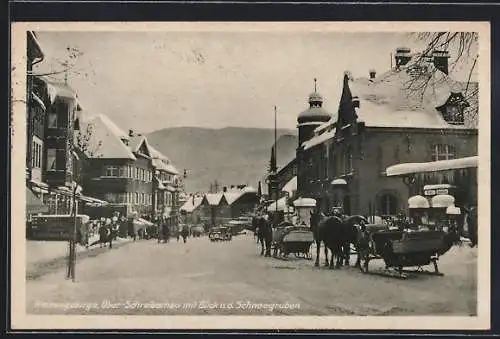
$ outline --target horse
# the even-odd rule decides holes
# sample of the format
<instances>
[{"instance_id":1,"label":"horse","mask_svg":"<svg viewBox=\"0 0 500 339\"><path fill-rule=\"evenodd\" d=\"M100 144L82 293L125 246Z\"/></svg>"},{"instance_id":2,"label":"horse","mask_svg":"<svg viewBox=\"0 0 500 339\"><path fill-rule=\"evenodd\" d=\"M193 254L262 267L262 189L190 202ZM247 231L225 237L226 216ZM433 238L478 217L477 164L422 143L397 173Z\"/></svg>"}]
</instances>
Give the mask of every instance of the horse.
<instances>
[{"instance_id":1,"label":"horse","mask_svg":"<svg viewBox=\"0 0 500 339\"><path fill-rule=\"evenodd\" d=\"M321 222L324 217L321 213L317 212L310 212L310 227L313 234L314 241L316 245L317 253L317 258L315 263L315 267L319 267L319 255L322 239L320 238L319 231L319 223ZM328 249L325 245L324 249L325 259L325 266L329 266L328 255Z\"/></svg>"},{"instance_id":2,"label":"horse","mask_svg":"<svg viewBox=\"0 0 500 339\"><path fill-rule=\"evenodd\" d=\"M257 226L256 230L258 239L261 245L261 255L267 256L271 256L272 234L273 234L272 225L264 216L259 217L254 217L252 223Z\"/></svg>"},{"instance_id":3,"label":"horse","mask_svg":"<svg viewBox=\"0 0 500 339\"><path fill-rule=\"evenodd\" d=\"M337 216L325 216L317 212L311 214L310 223L316 245L316 256L315 267L319 267L319 255L322 242L324 245L325 261L325 265L331 268L339 268L344 265L349 266L351 245L352 243L358 249L358 245L359 231L357 226L362 221L366 223L366 219L361 216L355 216L344 218ZM355 266L360 266L360 257L358 256ZM328 250L332 252L331 261L328 257ZM334 267L334 259L336 259L336 263Z\"/></svg>"},{"instance_id":4,"label":"horse","mask_svg":"<svg viewBox=\"0 0 500 339\"><path fill-rule=\"evenodd\" d=\"M365 217L358 215L346 217L343 221L344 227L343 226L344 234L343 253L345 266L350 266L350 251L351 243L355 248L357 254L357 259L354 267L360 267L360 260L361 258L360 251L366 250L367 245L364 232L364 227L361 226L368 224L368 220Z\"/></svg>"}]
</instances>

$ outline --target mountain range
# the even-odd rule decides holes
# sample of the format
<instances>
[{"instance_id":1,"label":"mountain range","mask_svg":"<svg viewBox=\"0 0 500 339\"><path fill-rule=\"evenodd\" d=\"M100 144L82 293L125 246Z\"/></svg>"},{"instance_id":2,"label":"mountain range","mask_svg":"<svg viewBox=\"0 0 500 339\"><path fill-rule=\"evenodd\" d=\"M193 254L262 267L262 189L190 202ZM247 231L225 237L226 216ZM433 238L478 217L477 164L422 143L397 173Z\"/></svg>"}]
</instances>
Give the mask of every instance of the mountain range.
<instances>
[{"instance_id":1,"label":"mountain range","mask_svg":"<svg viewBox=\"0 0 500 339\"><path fill-rule=\"evenodd\" d=\"M258 182L262 182L263 191L266 191L265 177L268 169L270 160L271 148L274 143L274 129L261 128L229 127L219 129L215 129L192 127L176 127L163 129L146 134L149 143L169 158L181 174L186 170L185 188L187 192L207 192L211 184L216 181L220 187L245 184L257 188ZM296 130L282 129L277 129L277 161L278 167L282 167L294 158L298 141Z\"/></svg>"}]
</instances>

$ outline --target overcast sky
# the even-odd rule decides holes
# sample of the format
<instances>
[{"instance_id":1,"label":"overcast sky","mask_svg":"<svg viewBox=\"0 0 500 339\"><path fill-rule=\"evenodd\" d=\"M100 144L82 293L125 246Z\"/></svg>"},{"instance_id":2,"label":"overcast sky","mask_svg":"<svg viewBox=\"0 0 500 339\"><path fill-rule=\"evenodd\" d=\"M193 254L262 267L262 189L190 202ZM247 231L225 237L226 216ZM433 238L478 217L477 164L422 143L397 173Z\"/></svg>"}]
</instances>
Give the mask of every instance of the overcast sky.
<instances>
[{"instance_id":1,"label":"overcast sky","mask_svg":"<svg viewBox=\"0 0 500 339\"><path fill-rule=\"evenodd\" d=\"M313 78L318 78L318 90L325 99L324 106L329 112L337 109L343 72L348 69L355 77L366 76L371 67L381 74L390 68L390 54L399 46L406 46L416 50L423 49L423 43L409 39L408 34L384 33L365 33L311 32L307 33L223 32L101 32L37 32L46 57L37 70L41 71L62 69L56 61L63 59L68 46L77 48L84 53L76 62L75 68L80 74L69 74L69 83L77 92L87 114L106 114L124 130L133 129L144 133L167 127L190 126L218 128L228 126L273 127L273 106L278 106L278 127L295 129L297 115L308 106L307 97L314 87ZM459 79L466 79L470 68L465 65L453 76Z\"/></svg>"}]
</instances>

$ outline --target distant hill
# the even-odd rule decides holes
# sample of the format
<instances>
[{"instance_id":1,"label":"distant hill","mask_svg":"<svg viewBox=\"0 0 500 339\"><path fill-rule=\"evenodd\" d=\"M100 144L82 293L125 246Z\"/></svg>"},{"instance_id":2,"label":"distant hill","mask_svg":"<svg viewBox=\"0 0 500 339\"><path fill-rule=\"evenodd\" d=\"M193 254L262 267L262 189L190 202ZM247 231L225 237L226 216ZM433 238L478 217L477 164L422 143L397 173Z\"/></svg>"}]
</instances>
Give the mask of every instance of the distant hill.
<instances>
[{"instance_id":1,"label":"distant hill","mask_svg":"<svg viewBox=\"0 0 500 339\"><path fill-rule=\"evenodd\" d=\"M150 144L155 147L168 157L180 171L187 169L188 177L185 182L187 192L206 191L210 188L210 183L216 180L223 186L246 184L257 188L258 181L263 179L268 168L271 149L274 142L274 130L261 128L228 127L221 129L214 129L191 127L178 127L159 130L146 135ZM280 129L276 132L278 136L277 147L277 161L280 168L295 157L298 140L295 130ZM262 181L263 189L266 184Z\"/></svg>"}]
</instances>

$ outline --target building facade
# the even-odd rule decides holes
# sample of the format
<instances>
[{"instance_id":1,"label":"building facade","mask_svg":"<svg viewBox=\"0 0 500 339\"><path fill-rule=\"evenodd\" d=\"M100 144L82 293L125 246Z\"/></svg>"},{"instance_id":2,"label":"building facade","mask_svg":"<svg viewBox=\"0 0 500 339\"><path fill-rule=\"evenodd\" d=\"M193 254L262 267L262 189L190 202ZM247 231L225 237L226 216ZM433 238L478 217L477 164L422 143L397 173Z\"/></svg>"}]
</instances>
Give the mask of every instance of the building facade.
<instances>
[{"instance_id":1,"label":"building facade","mask_svg":"<svg viewBox=\"0 0 500 339\"><path fill-rule=\"evenodd\" d=\"M78 100L76 92L65 83L59 83L37 75L33 65L43 61L44 56L35 32L28 31L27 39L27 132L26 165L27 203L26 210L28 217L33 214L43 213L58 214L69 214L72 209L72 183L77 181L78 158L75 152L73 141L75 132L75 121L82 108ZM76 201L80 205L85 201L80 198Z\"/></svg>"},{"instance_id":2,"label":"building facade","mask_svg":"<svg viewBox=\"0 0 500 339\"><path fill-rule=\"evenodd\" d=\"M85 179L84 192L109 203L128 217L136 216L148 220L168 219L173 217L177 218L178 172L166 157L149 144L146 137L134 134L132 130L126 133L119 128L105 115L100 115L83 124L88 131L89 139L85 154L88 159L88 165L85 171ZM170 220L171 224L175 224L176 220Z\"/></svg>"},{"instance_id":3,"label":"building facade","mask_svg":"<svg viewBox=\"0 0 500 339\"><path fill-rule=\"evenodd\" d=\"M398 163L444 160L477 155L477 130L474 120L477 120L477 83L464 84L453 80L448 74L445 60L447 54L435 53L422 64L406 49L400 49L396 54L396 67L377 77L375 72L371 71L369 77L354 79L348 71L344 74L342 92L337 114L330 116L326 123L327 115L301 113L298 118L299 144L297 151L298 174L297 187L299 196L316 198L319 209L326 210L334 206L342 206L346 214L376 215L395 214L407 209L408 189L402 181L385 176L385 168ZM410 88L413 83L421 87Z\"/></svg>"}]
</instances>

